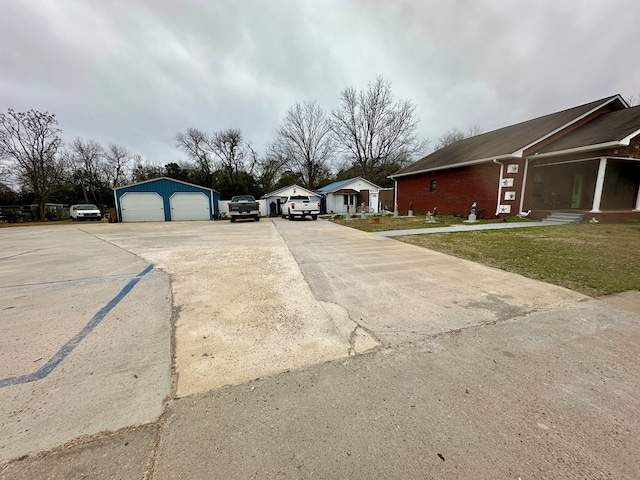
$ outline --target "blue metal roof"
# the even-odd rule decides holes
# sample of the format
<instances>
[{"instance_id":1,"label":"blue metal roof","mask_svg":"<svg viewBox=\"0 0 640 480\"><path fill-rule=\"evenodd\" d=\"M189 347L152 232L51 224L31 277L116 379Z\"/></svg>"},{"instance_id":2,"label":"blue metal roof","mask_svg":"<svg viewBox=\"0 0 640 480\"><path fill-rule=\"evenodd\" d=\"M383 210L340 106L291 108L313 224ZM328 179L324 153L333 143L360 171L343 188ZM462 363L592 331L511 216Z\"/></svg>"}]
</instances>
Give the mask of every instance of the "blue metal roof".
<instances>
[{"instance_id":1,"label":"blue metal roof","mask_svg":"<svg viewBox=\"0 0 640 480\"><path fill-rule=\"evenodd\" d=\"M378 189L381 188L380 187L360 176L345 180L334 182L321 188L316 190L316 193L323 195L325 195L341 189L344 186L359 180L363 181Z\"/></svg>"},{"instance_id":2,"label":"blue metal roof","mask_svg":"<svg viewBox=\"0 0 640 480\"><path fill-rule=\"evenodd\" d=\"M339 189L343 186L354 181L355 180L359 178L360 177L355 177L350 179L334 182L330 184L320 188L316 190L316 193L323 193L321 194L329 193L334 190L338 190Z\"/></svg>"},{"instance_id":3,"label":"blue metal roof","mask_svg":"<svg viewBox=\"0 0 640 480\"><path fill-rule=\"evenodd\" d=\"M150 185L154 184L161 188L168 184L172 185L172 189L175 191L197 191L204 190L218 193L215 190L168 177L159 177L148 180L122 186L114 188L114 190L149 191L148 188L155 188Z\"/></svg>"}]
</instances>

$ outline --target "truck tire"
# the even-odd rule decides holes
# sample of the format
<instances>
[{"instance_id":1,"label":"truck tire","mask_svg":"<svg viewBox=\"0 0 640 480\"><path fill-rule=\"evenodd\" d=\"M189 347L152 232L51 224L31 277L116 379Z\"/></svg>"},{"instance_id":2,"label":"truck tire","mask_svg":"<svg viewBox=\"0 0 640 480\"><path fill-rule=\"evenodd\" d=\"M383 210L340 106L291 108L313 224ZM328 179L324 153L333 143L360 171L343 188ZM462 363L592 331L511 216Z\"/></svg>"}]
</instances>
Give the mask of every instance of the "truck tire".
<instances>
[{"instance_id":1,"label":"truck tire","mask_svg":"<svg viewBox=\"0 0 640 480\"><path fill-rule=\"evenodd\" d=\"M230 222L233 223L235 222L236 218L234 217L230 217Z\"/></svg>"},{"instance_id":2,"label":"truck tire","mask_svg":"<svg viewBox=\"0 0 640 480\"><path fill-rule=\"evenodd\" d=\"M291 222L293 220L293 216L290 214L290 210L288 214L288 218Z\"/></svg>"},{"instance_id":3,"label":"truck tire","mask_svg":"<svg viewBox=\"0 0 640 480\"><path fill-rule=\"evenodd\" d=\"M313 220L317 220L318 216L316 215L311 215L311 219Z\"/></svg>"},{"instance_id":4,"label":"truck tire","mask_svg":"<svg viewBox=\"0 0 640 480\"><path fill-rule=\"evenodd\" d=\"M256 222L260 221L260 217L259 216L255 216L257 217L254 217L254 219Z\"/></svg>"}]
</instances>

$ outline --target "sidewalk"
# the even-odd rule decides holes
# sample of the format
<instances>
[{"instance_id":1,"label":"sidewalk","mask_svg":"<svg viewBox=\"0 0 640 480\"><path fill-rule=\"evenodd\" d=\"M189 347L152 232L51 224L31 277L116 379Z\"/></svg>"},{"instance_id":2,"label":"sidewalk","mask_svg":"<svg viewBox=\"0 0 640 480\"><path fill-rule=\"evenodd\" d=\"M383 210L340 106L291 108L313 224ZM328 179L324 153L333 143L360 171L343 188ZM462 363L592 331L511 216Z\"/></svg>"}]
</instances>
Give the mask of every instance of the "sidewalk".
<instances>
[{"instance_id":1,"label":"sidewalk","mask_svg":"<svg viewBox=\"0 0 640 480\"><path fill-rule=\"evenodd\" d=\"M551 226L563 224L563 223L553 221L537 221L535 222L501 223L481 224L461 224L442 227L437 227L414 229L397 230L378 232L373 232L377 235L387 237L410 235L438 233L446 233L461 232L481 230L492 230L518 228Z\"/></svg>"}]
</instances>

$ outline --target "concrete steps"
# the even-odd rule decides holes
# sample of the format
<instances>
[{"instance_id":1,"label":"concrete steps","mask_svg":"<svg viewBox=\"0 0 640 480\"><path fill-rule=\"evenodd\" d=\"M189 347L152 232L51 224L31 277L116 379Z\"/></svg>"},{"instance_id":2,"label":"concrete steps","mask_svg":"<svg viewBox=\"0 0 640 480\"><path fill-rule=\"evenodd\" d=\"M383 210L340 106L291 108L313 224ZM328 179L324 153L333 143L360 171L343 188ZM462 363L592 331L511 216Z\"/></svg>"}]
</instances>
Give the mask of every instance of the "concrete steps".
<instances>
[{"instance_id":1,"label":"concrete steps","mask_svg":"<svg viewBox=\"0 0 640 480\"><path fill-rule=\"evenodd\" d=\"M544 221L558 223L578 223L582 222L584 218L584 214L554 212L549 215L542 220Z\"/></svg>"}]
</instances>

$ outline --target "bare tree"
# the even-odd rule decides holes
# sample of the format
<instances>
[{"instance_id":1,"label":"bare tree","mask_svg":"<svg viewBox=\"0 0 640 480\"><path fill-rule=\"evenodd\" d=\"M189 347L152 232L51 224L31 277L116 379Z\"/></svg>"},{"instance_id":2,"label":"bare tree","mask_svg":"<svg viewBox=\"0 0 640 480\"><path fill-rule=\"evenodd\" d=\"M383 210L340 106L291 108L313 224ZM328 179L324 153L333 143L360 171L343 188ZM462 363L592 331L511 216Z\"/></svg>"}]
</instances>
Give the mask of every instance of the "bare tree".
<instances>
[{"instance_id":1,"label":"bare tree","mask_svg":"<svg viewBox=\"0 0 640 480\"><path fill-rule=\"evenodd\" d=\"M266 157L259 162L256 168L257 170L256 175L259 186L262 189L263 193L267 193L275 189L277 182L282 173L283 168L286 164L286 160L279 156L274 156L272 153L268 152Z\"/></svg>"},{"instance_id":2,"label":"bare tree","mask_svg":"<svg viewBox=\"0 0 640 480\"><path fill-rule=\"evenodd\" d=\"M270 156L278 158L294 172L300 175L303 185L311 190L318 187L317 182L329 168L329 164L336 150L334 139L327 115L323 109L314 101L307 101L302 103L297 103L287 111L277 132L276 137L269 147Z\"/></svg>"},{"instance_id":3,"label":"bare tree","mask_svg":"<svg viewBox=\"0 0 640 480\"><path fill-rule=\"evenodd\" d=\"M184 133L180 132L175 137L177 147L187 154L189 158L195 162L207 187L214 187L216 170L221 170L226 177L228 182L233 183L237 182L242 172L252 174L259 161L257 154L250 144L245 141L241 130L232 128L208 134L194 128L188 128Z\"/></svg>"},{"instance_id":4,"label":"bare tree","mask_svg":"<svg viewBox=\"0 0 640 480\"><path fill-rule=\"evenodd\" d=\"M212 188L214 183L213 176L213 155L214 155L211 136L195 128L188 128L184 133L178 132L175 137L176 147L185 152L190 159L195 162L198 169L202 177L206 187Z\"/></svg>"},{"instance_id":5,"label":"bare tree","mask_svg":"<svg viewBox=\"0 0 640 480\"><path fill-rule=\"evenodd\" d=\"M424 153L428 145L428 141L418 141L415 132L418 122L415 113L416 106L409 100L393 101L390 83L379 76L374 82L370 83L366 91L357 91L353 88L346 88L339 96L340 106L332 112L331 126L341 150L358 169L363 177L372 180L390 168L395 169L408 163L412 157Z\"/></svg>"},{"instance_id":6,"label":"bare tree","mask_svg":"<svg viewBox=\"0 0 640 480\"><path fill-rule=\"evenodd\" d=\"M104 153L103 170L108 184L110 188L120 187L126 183L129 172L131 168L132 156L128 149L121 145L117 144L110 144Z\"/></svg>"},{"instance_id":7,"label":"bare tree","mask_svg":"<svg viewBox=\"0 0 640 480\"><path fill-rule=\"evenodd\" d=\"M11 166L9 164L9 160L0 155L0 185L10 185L13 179L12 170Z\"/></svg>"},{"instance_id":8,"label":"bare tree","mask_svg":"<svg viewBox=\"0 0 640 480\"><path fill-rule=\"evenodd\" d=\"M478 124L471 126L465 133L456 127L451 128L441 136L439 138L435 148L437 150L461 140L481 134L483 130Z\"/></svg>"},{"instance_id":9,"label":"bare tree","mask_svg":"<svg viewBox=\"0 0 640 480\"><path fill-rule=\"evenodd\" d=\"M635 94L637 95L631 95L625 98L626 102L632 107L640 105L640 94Z\"/></svg>"},{"instance_id":10,"label":"bare tree","mask_svg":"<svg viewBox=\"0 0 640 480\"><path fill-rule=\"evenodd\" d=\"M89 202L89 193L91 193L94 202L99 203L97 192L102 183L101 177L103 173L102 168L104 151L101 145L95 140L88 140L84 141L78 137L70 145L70 150L74 181L81 186L83 193L85 202Z\"/></svg>"},{"instance_id":11,"label":"bare tree","mask_svg":"<svg viewBox=\"0 0 640 480\"><path fill-rule=\"evenodd\" d=\"M132 160L133 162L133 166L131 172L131 182L140 182L164 176L165 170L163 167L143 158L141 155L135 155Z\"/></svg>"},{"instance_id":12,"label":"bare tree","mask_svg":"<svg viewBox=\"0 0 640 480\"><path fill-rule=\"evenodd\" d=\"M19 112L9 109L7 113L0 114L0 158L12 164L18 176L18 180L32 191L38 208L37 213L38 219L44 219L46 201L52 192L57 186L63 174L61 163L57 156L62 140L58 135L61 131L58 127L58 122L53 114L31 110L24 112Z\"/></svg>"},{"instance_id":13,"label":"bare tree","mask_svg":"<svg viewBox=\"0 0 640 480\"><path fill-rule=\"evenodd\" d=\"M456 127L453 127L446 132L438 138L438 142L435 147L436 150L440 149L446 146L454 143L465 138L466 138L466 134Z\"/></svg>"},{"instance_id":14,"label":"bare tree","mask_svg":"<svg viewBox=\"0 0 640 480\"><path fill-rule=\"evenodd\" d=\"M252 173L257 164L258 158L257 154L249 144L245 142L241 129L231 128L214 133L211 139L212 151L219 161L220 166L226 173L231 182L236 182L238 178L239 173L243 172Z\"/></svg>"}]
</instances>

